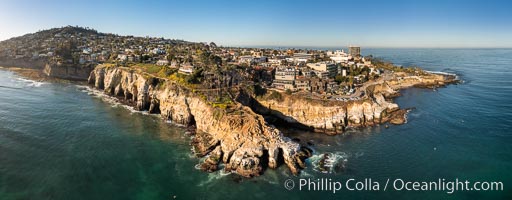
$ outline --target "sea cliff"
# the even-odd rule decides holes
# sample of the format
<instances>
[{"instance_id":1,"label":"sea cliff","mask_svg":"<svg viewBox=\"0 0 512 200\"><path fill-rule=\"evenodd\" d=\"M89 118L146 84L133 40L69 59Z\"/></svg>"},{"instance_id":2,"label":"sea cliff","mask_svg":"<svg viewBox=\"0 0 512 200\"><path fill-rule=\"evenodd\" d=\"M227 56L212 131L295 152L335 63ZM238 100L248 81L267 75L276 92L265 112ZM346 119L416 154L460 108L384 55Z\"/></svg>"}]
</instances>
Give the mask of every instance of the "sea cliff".
<instances>
[{"instance_id":1,"label":"sea cliff","mask_svg":"<svg viewBox=\"0 0 512 200\"><path fill-rule=\"evenodd\" d=\"M392 97L400 96L399 90L411 87L433 88L442 87L446 85L457 81L455 76L451 75L430 73L423 73L420 75L414 75L403 73L393 73L391 77L385 80L376 81L365 87L364 96L356 100L344 101L322 100L306 98L298 94L289 95L281 94L283 98L269 98L269 95L264 95L253 99L246 104L253 108L257 113L275 118L295 127L328 134L338 134L343 132L348 128L353 128L376 125L388 122L394 124L402 124L406 122L406 114L409 109L400 109L398 105L392 101Z\"/></svg>"},{"instance_id":2,"label":"sea cliff","mask_svg":"<svg viewBox=\"0 0 512 200\"><path fill-rule=\"evenodd\" d=\"M323 102L301 98L293 98L293 96L287 96L280 100L275 100L257 99L258 106L254 106L258 113L265 115L269 115L285 121L286 123L317 132L321 132L329 134L335 134L344 132L347 127L355 127L368 126L383 123L403 116L394 116L395 112L400 112L398 105L394 103L386 101L382 94L376 94L373 98L364 100L354 101L344 103L338 102Z\"/></svg>"},{"instance_id":3,"label":"sea cliff","mask_svg":"<svg viewBox=\"0 0 512 200\"><path fill-rule=\"evenodd\" d=\"M109 67L98 65L90 74L88 83L110 95L118 97L138 110L146 110L152 113L159 113L162 118L184 125L195 126L196 132L192 143L197 155L207 157L201 165L202 169L208 171L218 170L220 162L224 163L224 170L231 171L246 177L256 176L262 173L265 168L275 168L279 166L281 160L286 164L293 174L297 174L304 166L304 159L311 155L310 150L284 136L279 130L266 123L262 116L254 112L248 107L239 103L235 103L236 108L231 110L215 107L210 104L203 98L191 89L171 80L154 77L122 67ZM232 94L238 96L243 93Z\"/></svg>"},{"instance_id":4,"label":"sea cliff","mask_svg":"<svg viewBox=\"0 0 512 200\"><path fill-rule=\"evenodd\" d=\"M95 68L96 64L86 64L82 65L78 64L65 64L47 63L44 68L43 71L46 75L50 77L63 79L72 80L84 81L88 80L90 74L93 69Z\"/></svg>"},{"instance_id":5,"label":"sea cliff","mask_svg":"<svg viewBox=\"0 0 512 200\"><path fill-rule=\"evenodd\" d=\"M138 110L145 110L151 113L160 114L163 119L169 120L195 128L195 134L192 142L196 155L207 158L200 165L201 169L211 172L219 169L222 162L226 171L236 173L246 177L258 176L267 168L275 168L282 164L286 164L293 174L298 174L301 168L305 167L304 160L311 155L311 150L286 137L263 117L271 116L292 126L329 134L338 134L344 132L347 128L371 126L388 122L394 124L401 124L405 122L407 109L400 109L398 105L392 102L392 97L399 95L400 89L411 87L420 87L433 88L440 87L455 81L453 76L429 73L414 75L402 73L393 73L392 77L365 85L364 97L357 100L344 102L328 100L314 100L295 95L285 95L278 99L273 99L266 96L258 96L249 90L242 88L227 91L233 100L233 104L230 108L218 107L207 100L204 93L174 80L158 77L131 68L108 65L98 65L90 74L87 82L94 87L120 99Z\"/></svg>"}]
</instances>

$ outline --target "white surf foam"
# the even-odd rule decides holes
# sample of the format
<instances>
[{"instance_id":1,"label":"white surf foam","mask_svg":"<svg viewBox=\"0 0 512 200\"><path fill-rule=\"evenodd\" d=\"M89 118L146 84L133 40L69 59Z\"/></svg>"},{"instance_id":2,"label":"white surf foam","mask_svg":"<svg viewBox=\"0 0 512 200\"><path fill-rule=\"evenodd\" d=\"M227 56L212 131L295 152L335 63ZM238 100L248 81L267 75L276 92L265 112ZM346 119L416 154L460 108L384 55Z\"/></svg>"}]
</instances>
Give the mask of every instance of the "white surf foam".
<instances>
[{"instance_id":1,"label":"white surf foam","mask_svg":"<svg viewBox=\"0 0 512 200\"><path fill-rule=\"evenodd\" d=\"M459 80L459 76L457 74L453 73L438 71L427 71L427 70L424 72L435 74L446 75L451 76L455 76L455 79L458 80Z\"/></svg>"},{"instance_id":2,"label":"white surf foam","mask_svg":"<svg viewBox=\"0 0 512 200\"><path fill-rule=\"evenodd\" d=\"M121 103L118 98L110 96L111 95L106 94L102 91L88 86L76 86L78 89L89 94L91 96L99 98L103 101L109 103L113 107L121 107L126 109L130 111L131 114L136 113L145 115L149 115L160 116L157 114L151 114L147 111L139 111L134 108L134 107Z\"/></svg>"},{"instance_id":3,"label":"white surf foam","mask_svg":"<svg viewBox=\"0 0 512 200\"><path fill-rule=\"evenodd\" d=\"M225 170L221 169L217 171L212 173L209 173L207 179L202 181L197 185L200 186L205 186L211 184L216 181L219 180L220 180L231 174L231 172L225 172L223 171Z\"/></svg>"},{"instance_id":4,"label":"white surf foam","mask_svg":"<svg viewBox=\"0 0 512 200\"><path fill-rule=\"evenodd\" d=\"M26 79L20 77L16 78L17 81L23 83L27 84L24 86L29 87L40 87L45 84L46 84L46 82L42 82L33 80Z\"/></svg>"},{"instance_id":5,"label":"white surf foam","mask_svg":"<svg viewBox=\"0 0 512 200\"><path fill-rule=\"evenodd\" d=\"M332 153L323 153L316 155L314 155L308 159L310 160L313 166L313 170L318 172L325 173L336 173L336 168L344 168L346 163L348 162L349 155L347 153L343 152L336 152ZM328 158L324 160L324 169L321 169L319 165L324 156L324 154L328 154Z\"/></svg>"}]
</instances>

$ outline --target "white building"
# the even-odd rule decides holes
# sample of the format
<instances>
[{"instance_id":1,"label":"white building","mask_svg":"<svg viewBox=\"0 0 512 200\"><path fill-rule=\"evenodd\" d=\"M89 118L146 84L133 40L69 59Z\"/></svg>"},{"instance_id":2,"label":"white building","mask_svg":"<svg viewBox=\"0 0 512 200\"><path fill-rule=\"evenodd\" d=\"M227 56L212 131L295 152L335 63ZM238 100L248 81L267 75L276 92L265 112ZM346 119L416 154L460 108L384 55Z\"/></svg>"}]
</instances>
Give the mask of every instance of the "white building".
<instances>
[{"instance_id":1,"label":"white building","mask_svg":"<svg viewBox=\"0 0 512 200\"><path fill-rule=\"evenodd\" d=\"M254 61L254 57L252 56L240 56L239 59L239 63L245 63L249 64L253 62Z\"/></svg>"},{"instance_id":2,"label":"white building","mask_svg":"<svg viewBox=\"0 0 512 200\"><path fill-rule=\"evenodd\" d=\"M92 53L92 49L88 47L86 49L85 47L82 51L83 54L91 54Z\"/></svg>"},{"instance_id":3,"label":"white building","mask_svg":"<svg viewBox=\"0 0 512 200\"><path fill-rule=\"evenodd\" d=\"M154 54L165 54L165 50L158 48L154 48L154 49L150 51Z\"/></svg>"},{"instance_id":4,"label":"white building","mask_svg":"<svg viewBox=\"0 0 512 200\"><path fill-rule=\"evenodd\" d=\"M335 77L337 73L338 70L336 64L333 62L320 62L316 63L308 63L307 66L312 69L319 72L328 72L328 77ZM324 77L323 75L322 77Z\"/></svg>"},{"instance_id":5,"label":"white building","mask_svg":"<svg viewBox=\"0 0 512 200\"><path fill-rule=\"evenodd\" d=\"M128 59L128 55L124 54L120 54L117 56L117 60L118 59L121 61L127 61Z\"/></svg>"},{"instance_id":6,"label":"white building","mask_svg":"<svg viewBox=\"0 0 512 200\"><path fill-rule=\"evenodd\" d=\"M268 58L265 56L262 56L254 58L254 62L259 63L264 63L268 61Z\"/></svg>"},{"instance_id":7,"label":"white building","mask_svg":"<svg viewBox=\"0 0 512 200\"><path fill-rule=\"evenodd\" d=\"M178 72L180 73L187 74L192 74L194 70L194 66L193 66L189 64L186 64L180 67Z\"/></svg>"},{"instance_id":8,"label":"white building","mask_svg":"<svg viewBox=\"0 0 512 200\"><path fill-rule=\"evenodd\" d=\"M312 58L312 54L302 53L294 53L292 57L286 58L286 62L297 63L295 64L303 62L304 63L308 62Z\"/></svg>"},{"instance_id":9,"label":"white building","mask_svg":"<svg viewBox=\"0 0 512 200\"><path fill-rule=\"evenodd\" d=\"M285 89L295 90L295 83L294 83L297 73L297 72L294 68L290 67L277 67L276 70L275 74L275 78L273 82L273 86L277 89L278 89L287 90Z\"/></svg>"},{"instance_id":10,"label":"white building","mask_svg":"<svg viewBox=\"0 0 512 200\"><path fill-rule=\"evenodd\" d=\"M156 64L156 65L163 66L170 64L169 63L169 61L164 59L161 59L157 61Z\"/></svg>"},{"instance_id":11,"label":"white building","mask_svg":"<svg viewBox=\"0 0 512 200\"><path fill-rule=\"evenodd\" d=\"M268 62L275 65L281 65L283 60L285 59L281 59L273 58L272 59L268 59Z\"/></svg>"},{"instance_id":12,"label":"white building","mask_svg":"<svg viewBox=\"0 0 512 200\"><path fill-rule=\"evenodd\" d=\"M327 54L331 60L337 63L346 63L352 58L348 54L343 51L345 50L338 50L334 51L328 51Z\"/></svg>"},{"instance_id":13,"label":"white building","mask_svg":"<svg viewBox=\"0 0 512 200\"><path fill-rule=\"evenodd\" d=\"M290 67L278 67L277 69L276 67L275 79L284 80L295 80L295 75L296 77L297 72L294 68Z\"/></svg>"}]
</instances>

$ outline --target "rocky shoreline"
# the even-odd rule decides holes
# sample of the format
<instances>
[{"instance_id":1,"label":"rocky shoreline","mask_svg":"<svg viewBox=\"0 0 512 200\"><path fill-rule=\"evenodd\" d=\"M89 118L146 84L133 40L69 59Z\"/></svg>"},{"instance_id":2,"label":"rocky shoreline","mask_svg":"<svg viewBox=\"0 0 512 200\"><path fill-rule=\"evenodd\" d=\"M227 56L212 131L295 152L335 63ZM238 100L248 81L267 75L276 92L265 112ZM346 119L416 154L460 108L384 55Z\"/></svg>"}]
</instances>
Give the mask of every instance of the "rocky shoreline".
<instances>
[{"instance_id":1,"label":"rocky shoreline","mask_svg":"<svg viewBox=\"0 0 512 200\"><path fill-rule=\"evenodd\" d=\"M429 73L411 76L412 75L396 73L394 77L381 83L367 87L365 93L365 97L359 100L344 102L324 100L314 100L305 98L298 95L284 95L282 99L270 99L266 96L255 98L253 102L247 103L258 113L264 115L273 117L296 128L333 135L342 133L349 128L356 128L376 125L385 123L398 124L402 124L406 122L406 115L409 109L401 109L393 100L395 97L400 96L400 90L412 87L425 88L437 88L458 82L454 75L449 75Z\"/></svg>"},{"instance_id":2,"label":"rocky shoreline","mask_svg":"<svg viewBox=\"0 0 512 200\"><path fill-rule=\"evenodd\" d=\"M259 176L266 168L275 168L279 166L281 160L286 164L293 174L298 174L301 168L305 167L304 160L311 155L311 151L286 137L277 129L265 121L262 116L255 113L248 107L237 103L234 112L212 106L199 95L195 93L190 89L172 81L155 77L151 77L120 67L104 67L100 65L91 72L88 82L92 86L110 95L122 98L133 103L136 110L146 110L151 113L159 113L163 119L170 120L177 123L196 127L195 133L192 144L197 155L201 157L207 156L205 161L201 164L201 168L206 171L217 171L220 162L224 163L225 170L247 177ZM239 93L233 95L243 95Z\"/></svg>"},{"instance_id":3,"label":"rocky shoreline","mask_svg":"<svg viewBox=\"0 0 512 200\"><path fill-rule=\"evenodd\" d=\"M219 166L223 162L225 171L235 173L245 177L252 177L260 175L268 168L276 168L284 163L293 174L297 174L306 166L304 161L312 155L312 151L307 144L302 144L287 137L270 123L267 117L278 119L289 127L298 128L330 135L343 133L346 129L377 125L385 123L398 124L405 123L408 109L400 109L397 104L392 102L393 98L400 95L399 90L411 87L434 88L457 82L455 76L449 75L429 73L418 76L412 76L404 74L398 74L388 81L366 88L366 98L356 101L343 102L319 101L303 98L292 95L285 95L282 100L269 99L264 96L256 96L247 90L241 89L232 92L236 107L231 109L220 108L213 106L194 90L173 81L152 76L121 67L107 67L99 64L90 74L87 83L91 86L119 99L125 104L132 106L137 110L145 110L151 113L160 114L162 118L168 120L194 128L194 133L192 145L197 156L207 158L199 166L203 171L211 172L219 170ZM44 81L52 80L40 70L17 68L6 68L29 78Z\"/></svg>"}]
</instances>

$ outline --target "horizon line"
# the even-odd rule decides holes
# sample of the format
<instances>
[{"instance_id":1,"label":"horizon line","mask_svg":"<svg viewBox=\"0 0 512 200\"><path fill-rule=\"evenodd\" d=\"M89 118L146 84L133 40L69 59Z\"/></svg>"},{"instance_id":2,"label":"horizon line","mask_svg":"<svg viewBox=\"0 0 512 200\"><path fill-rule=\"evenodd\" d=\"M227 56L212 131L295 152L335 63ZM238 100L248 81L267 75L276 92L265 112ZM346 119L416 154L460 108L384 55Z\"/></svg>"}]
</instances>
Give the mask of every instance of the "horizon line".
<instances>
[{"instance_id":1,"label":"horizon line","mask_svg":"<svg viewBox=\"0 0 512 200\"><path fill-rule=\"evenodd\" d=\"M0 42L2 42L15 38L24 36L28 34L34 34L38 32L57 28L72 27L84 28L88 28L102 34L112 34L120 36L147 37L158 38L162 38L172 40L180 40L188 42L199 43L208 43L213 42L222 47L241 48L272 48L270 49L279 48L290 48L309 49L342 48L346 48L351 45L313 45L279 45L271 44L273 45L265 44L225 44L219 43L215 41L194 41L182 38L174 38L163 36L162 35L158 36L144 35L144 36L133 34L122 33L104 32L92 27L86 26L74 25L65 25L65 26L46 28L37 30L37 31L25 33L21 35L15 36L1 40ZM512 49L512 46L396 46L374 45L365 46L356 44L352 46L357 46L365 48L376 49L440 49Z\"/></svg>"}]
</instances>

